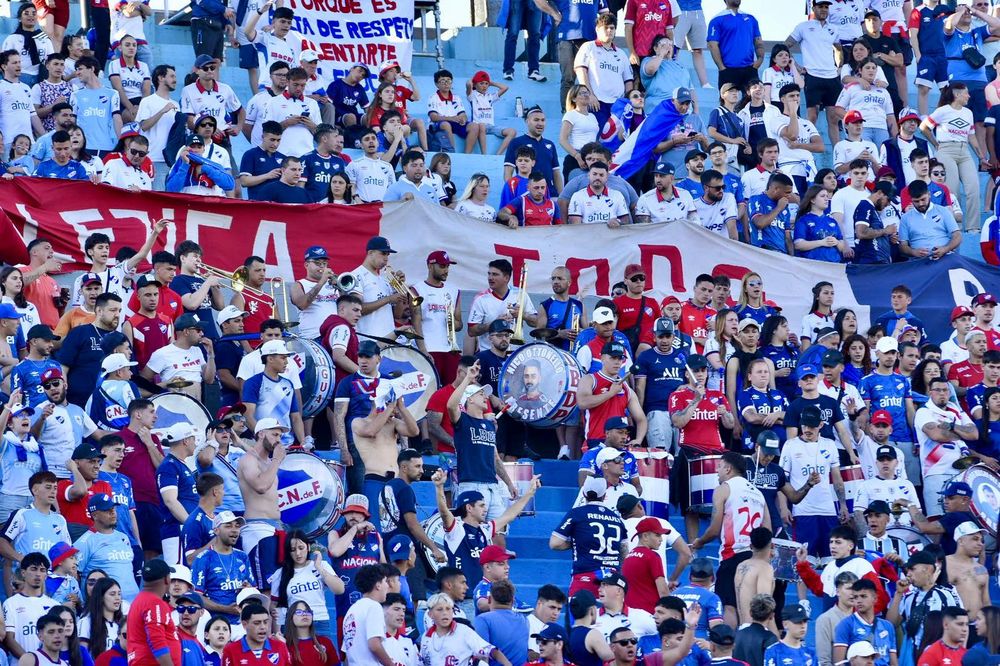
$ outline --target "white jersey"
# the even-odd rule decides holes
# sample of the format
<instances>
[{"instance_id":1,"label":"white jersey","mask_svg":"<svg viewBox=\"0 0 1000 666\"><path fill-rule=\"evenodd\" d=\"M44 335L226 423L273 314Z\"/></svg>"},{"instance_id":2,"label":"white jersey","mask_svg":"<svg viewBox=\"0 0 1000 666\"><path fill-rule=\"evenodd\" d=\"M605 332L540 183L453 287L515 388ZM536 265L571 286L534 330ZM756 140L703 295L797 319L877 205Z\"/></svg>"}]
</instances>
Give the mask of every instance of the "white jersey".
<instances>
[{"instance_id":1,"label":"white jersey","mask_svg":"<svg viewBox=\"0 0 1000 666\"><path fill-rule=\"evenodd\" d=\"M816 337L816 332L822 328L833 327L835 318L831 315L826 315L815 312L811 312L803 317L801 325L801 329L800 338L807 338L814 342Z\"/></svg>"},{"instance_id":2,"label":"white jersey","mask_svg":"<svg viewBox=\"0 0 1000 666\"><path fill-rule=\"evenodd\" d=\"M293 98L286 92L268 100L261 117L261 124L271 120L280 123L291 117L307 117L315 122L320 119L320 112L317 102L309 97ZM286 127L281 135L278 151L287 156L300 157L312 151L314 147L312 131L305 124L296 124Z\"/></svg>"},{"instance_id":3,"label":"white jersey","mask_svg":"<svg viewBox=\"0 0 1000 666\"><path fill-rule=\"evenodd\" d=\"M754 196L762 194L766 191L768 182L771 176L780 171L776 170L774 172L768 171L759 165L744 172L741 178L745 199L748 200Z\"/></svg>"},{"instance_id":4,"label":"white jersey","mask_svg":"<svg viewBox=\"0 0 1000 666\"><path fill-rule=\"evenodd\" d=\"M909 480L901 479L895 479L889 480L877 477L864 480L858 484L854 501L854 511L865 510L873 501L880 500L887 502L891 506L895 500L906 500L915 506L920 506L920 500L913 484ZM901 524L910 525L912 520L906 510L897 518Z\"/></svg>"},{"instance_id":5,"label":"white jersey","mask_svg":"<svg viewBox=\"0 0 1000 666\"><path fill-rule=\"evenodd\" d=\"M41 66L49 55L55 52L51 39L44 31L39 30L33 37L36 47L39 63L32 64L25 42L25 37L20 34L10 34L4 39L0 50L4 51L13 50L19 52L21 63L21 75L39 76ZM5 136L5 141L9 144L13 138Z\"/></svg>"},{"instance_id":6,"label":"white jersey","mask_svg":"<svg viewBox=\"0 0 1000 666\"><path fill-rule=\"evenodd\" d=\"M380 159L364 156L351 160L345 170L354 187L355 192L362 202L368 203L381 201L388 187L397 180L391 164Z\"/></svg>"},{"instance_id":7,"label":"white jersey","mask_svg":"<svg viewBox=\"0 0 1000 666\"><path fill-rule=\"evenodd\" d=\"M255 94L247 103L245 109L245 123L251 126L250 144L254 146L261 146L262 134L263 114L270 100L277 95L267 87L265 89Z\"/></svg>"},{"instance_id":8,"label":"white jersey","mask_svg":"<svg viewBox=\"0 0 1000 666\"><path fill-rule=\"evenodd\" d=\"M969 353L968 349L959 345L956 338L956 334L952 334L947 340L941 343L942 363L961 363L969 359Z\"/></svg>"},{"instance_id":9,"label":"white jersey","mask_svg":"<svg viewBox=\"0 0 1000 666\"><path fill-rule=\"evenodd\" d=\"M318 566L314 560L309 560L303 567L294 569L293 574L287 585L287 606L278 609L279 622L284 624L287 608L298 601L306 601L313 612L314 621L324 621L329 620L329 612L327 608L325 597L326 586L323 580L322 574L335 575L331 566L325 561L320 561ZM282 568L274 572L269 580L271 596L275 599L279 597L282 577Z\"/></svg>"},{"instance_id":10,"label":"white jersey","mask_svg":"<svg viewBox=\"0 0 1000 666\"><path fill-rule=\"evenodd\" d=\"M384 638L386 634L386 628L383 610L380 604L374 600L363 596L349 608L344 618L343 625L343 643L342 648L346 656L346 662L354 666L379 666L380 662L369 649L368 642L371 638Z\"/></svg>"},{"instance_id":11,"label":"white jersey","mask_svg":"<svg viewBox=\"0 0 1000 666\"><path fill-rule=\"evenodd\" d=\"M825 379L820 378L818 384L818 390L821 395L827 396L835 400L839 400L842 414L846 420L851 412L851 403L853 403L853 411L857 411L866 405L857 387L842 380L841 386L835 386L828 383ZM836 441L838 449L844 449L843 444L838 437Z\"/></svg>"},{"instance_id":12,"label":"white jersey","mask_svg":"<svg viewBox=\"0 0 1000 666\"><path fill-rule=\"evenodd\" d=\"M362 265L350 273L357 279L357 285L354 291L359 294L365 303L372 303L395 293L383 274L374 274ZM395 323L392 304L387 304L361 317L356 327L357 334L371 335L382 337L393 337L392 333L395 329Z\"/></svg>"},{"instance_id":13,"label":"white jersey","mask_svg":"<svg viewBox=\"0 0 1000 666\"><path fill-rule=\"evenodd\" d=\"M880 155L879 150L873 142L864 139L856 141L848 139L844 139L834 144L833 159L834 168L842 165L849 164L866 150L873 156ZM874 181L876 176L869 166L869 180Z\"/></svg>"},{"instance_id":14,"label":"white jersey","mask_svg":"<svg viewBox=\"0 0 1000 666\"><path fill-rule=\"evenodd\" d=\"M929 401L925 405L916 411L913 427L917 434L923 477L947 474L952 477L955 472L952 464L960 458L968 454L967 444L956 434L951 442L937 442L930 439L922 430L925 425L933 423L971 426L973 424L969 416L958 406L950 403L941 409Z\"/></svg>"},{"instance_id":15,"label":"white jersey","mask_svg":"<svg viewBox=\"0 0 1000 666\"><path fill-rule=\"evenodd\" d=\"M337 300L341 293L334 287L326 283L320 290L316 297L308 308L299 310L299 326L296 333L301 337L316 340L320 335L320 328L323 322L330 316L337 313ZM316 282L303 278L297 281L302 288L304 293L308 294L315 286Z\"/></svg>"},{"instance_id":16,"label":"white jersey","mask_svg":"<svg viewBox=\"0 0 1000 666\"><path fill-rule=\"evenodd\" d=\"M616 190L606 188L602 194L593 194L588 186L572 195L568 209L568 216L580 216L583 224L607 223L613 220L629 214L628 207L622 194Z\"/></svg>"},{"instance_id":17,"label":"white jersey","mask_svg":"<svg viewBox=\"0 0 1000 666\"><path fill-rule=\"evenodd\" d=\"M498 298L492 291L488 289L476 295L471 304L469 316L469 324L488 324L500 318L507 313L509 307L517 307L520 291L515 287L511 286L503 299ZM477 351L483 351L490 348L488 332L478 336L478 344ZM537 311L531 300L530 294L525 294L525 314L536 315Z\"/></svg>"},{"instance_id":18,"label":"white jersey","mask_svg":"<svg viewBox=\"0 0 1000 666\"><path fill-rule=\"evenodd\" d=\"M834 54L834 46L839 43L839 29L828 21L823 22L813 19L798 24L791 32L791 38L800 44L802 64L810 74L819 78L832 79L837 77L837 66Z\"/></svg>"},{"instance_id":19,"label":"white jersey","mask_svg":"<svg viewBox=\"0 0 1000 666\"><path fill-rule=\"evenodd\" d=\"M793 516L837 516L836 498L830 478L830 472L835 468L839 470L839 457L834 441L821 437L818 442L806 442L797 437L785 442L779 461L793 487L800 488L806 484L812 472L818 472L821 481L810 490L800 503L793 505Z\"/></svg>"},{"instance_id":20,"label":"white jersey","mask_svg":"<svg viewBox=\"0 0 1000 666\"><path fill-rule=\"evenodd\" d=\"M767 511L766 502L760 490L743 476L735 476L724 483L729 487L730 493L724 504L722 530L720 536L721 546L720 555L723 560L739 553L750 550L750 532L763 524L765 512Z\"/></svg>"},{"instance_id":21,"label":"white jersey","mask_svg":"<svg viewBox=\"0 0 1000 666\"><path fill-rule=\"evenodd\" d=\"M494 106L499 97L496 91L488 89L486 93L480 93L474 89L468 96L472 111L472 121L483 124L488 127L495 124L494 117L495 113Z\"/></svg>"},{"instance_id":22,"label":"white jersey","mask_svg":"<svg viewBox=\"0 0 1000 666\"><path fill-rule=\"evenodd\" d=\"M300 54L302 49L303 36L291 29L283 38L278 37L273 31L260 30L258 25L254 41L258 56L258 67L261 72L268 72L271 65L275 62L286 62L291 67L298 67Z\"/></svg>"},{"instance_id":23,"label":"white jersey","mask_svg":"<svg viewBox=\"0 0 1000 666\"><path fill-rule=\"evenodd\" d=\"M779 157L776 165L782 172L790 176L801 176L810 179L816 174L816 168L813 153L804 149L792 149L785 137L781 135L781 131L790 123L790 117L782 115L777 117L766 127L768 136L773 136L779 144ZM810 143L812 138L819 135L815 125L809 121L798 117L798 134L795 140L796 143Z\"/></svg>"},{"instance_id":24,"label":"white jersey","mask_svg":"<svg viewBox=\"0 0 1000 666\"><path fill-rule=\"evenodd\" d=\"M891 99L886 89L874 85L867 91L858 84L854 84L845 88L839 96L836 105L849 111L856 110L862 114L864 128L888 130L888 117L892 117L894 112Z\"/></svg>"},{"instance_id":25,"label":"white jersey","mask_svg":"<svg viewBox=\"0 0 1000 666\"><path fill-rule=\"evenodd\" d=\"M236 30L237 43L241 46L251 45L252 43L246 35L245 31L250 21L261 8L265 4L265 0L248 0L244 17L242 22ZM259 33L266 27L270 26L270 12L266 11L257 17L256 29Z\"/></svg>"},{"instance_id":26,"label":"white jersey","mask_svg":"<svg viewBox=\"0 0 1000 666\"><path fill-rule=\"evenodd\" d=\"M143 97L143 87L144 83L151 80L151 74L148 65L136 59L134 66L129 66L120 58L109 61L108 72L109 82L112 77L118 76L127 98L132 99Z\"/></svg>"},{"instance_id":27,"label":"white jersey","mask_svg":"<svg viewBox=\"0 0 1000 666\"><path fill-rule=\"evenodd\" d=\"M36 621L50 609L58 603L49 596L29 597L19 593L10 597L3 602L3 613L7 632L13 633L16 641L23 650L28 652L39 649L41 645L36 632ZM10 655L9 666L17 666L19 658Z\"/></svg>"},{"instance_id":28,"label":"white jersey","mask_svg":"<svg viewBox=\"0 0 1000 666\"><path fill-rule=\"evenodd\" d=\"M728 224L730 220L735 221L738 213L736 201L733 194L726 192L720 201L715 203L708 203L702 196L694 200L694 206L701 224L707 230L727 238L729 237Z\"/></svg>"},{"instance_id":29,"label":"white jersey","mask_svg":"<svg viewBox=\"0 0 1000 666\"><path fill-rule=\"evenodd\" d=\"M34 136L31 119L38 116L34 105L31 100L31 92L29 87L19 81L11 82L0 77L0 131L7 145L12 144L15 137L22 134L30 138Z\"/></svg>"},{"instance_id":30,"label":"white jersey","mask_svg":"<svg viewBox=\"0 0 1000 666\"><path fill-rule=\"evenodd\" d=\"M198 80L182 88L180 108L182 112L196 117L203 114L210 114L215 118L218 131L224 131L230 125L226 118L227 113L236 113L241 107L241 102L232 88L224 83L215 83L213 89L205 89Z\"/></svg>"},{"instance_id":31,"label":"white jersey","mask_svg":"<svg viewBox=\"0 0 1000 666\"><path fill-rule=\"evenodd\" d=\"M835 29L839 42L852 42L862 36L862 25L864 20L863 16L866 9L864 0L844 0L831 3L827 21Z\"/></svg>"},{"instance_id":32,"label":"white jersey","mask_svg":"<svg viewBox=\"0 0 1000 666\"><path fill-rule=\"evenodd\" d=\"M130 295L125 285L128 274L125 262L107 267L96 275L101 279L102 291L113 293L123 298L123 302L128 302L125 296ZM79 307L83 305L82 280L84 274L80 274L75 278L71 292L70 307Z\"/></svg>"},{"instance_id":33,"label":"white jersey","mask_svg":"<svg viewBox=\"0 0 1000 666\"><path fill-rule=\"evenodd\" d=\"M674 187L673 196L668 200L663 198L659 191L655 189L649 191L640 196L636 204L635 216L649 216L651 223L666 223L686 220L691 222L698 223L698 214L691 195L687 190Z\"/></svg>"},{"instance_id":34,"label":"white jersey","mask_svg":"<svg viewBox=\"0 0 1000 666\"><path fill-rule=\"evenodd\" d=\"M445 352L451 349L448 339L448 313L454 310L459 298L459 291L457 287L446 283L439 287L434 287L423 281L410 286L423 300L421 304L421 311L422 333L427 352Z\"/></svg>"},{"instance_id":35,"label":"white jersey","mask_svg":"<svg viewBox=\"0 0 1000 666\"><path fill-rule=\"evenodd\" d=\"M876 451L881 446L892 446L896 453L896 458L899 462L896 469L895 478L904 480L908 478L906 472L905 466L902 461L906 459L904 452L898 447L888 443L880 445L866 434L862 434L860 438L855 443L855 450L859 458L864 480L878 477L878 469L876 457Z\"/></svg>"}]
</instances>

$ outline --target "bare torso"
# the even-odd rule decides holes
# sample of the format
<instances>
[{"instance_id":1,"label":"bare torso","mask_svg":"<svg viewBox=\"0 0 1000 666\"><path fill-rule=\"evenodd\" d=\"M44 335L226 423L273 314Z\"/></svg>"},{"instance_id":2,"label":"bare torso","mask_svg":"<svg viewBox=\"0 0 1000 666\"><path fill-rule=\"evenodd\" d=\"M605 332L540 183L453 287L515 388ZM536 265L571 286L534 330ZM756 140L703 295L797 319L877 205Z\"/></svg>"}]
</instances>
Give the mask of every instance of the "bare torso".
<instances>
[{"instance_id":1,"label":"bare torso","mask_svg":"<svg viewBox=\"0 0 1000 666\"><path fill-rule=\"evenodd\" d=\"M399 451L396 430L396 418L391 419L385 424L374 438L359 435L357 425L375 417L373 416L368 416L363 419L354 419L351 424L354 441L364 463L366 474L376 474L384 477L390 472L394 473L398 472L397 456Z\"/></svg>"},{"instance_id":2,"label":"bare torso","mask_svg":"<svg viewBox=\"0 0 1000 666\"><path fill-rule=\"evenodd\" d=\"M737 595L737 603L738 619L741 625L751 622L750 607L752 598L756 595L762 593L773 594L774 580L773 570L769 559L759 559L755 556L739 565L735 574L734 583Z\"/></svg>"},{"instance_id":3,"label":"bare torso","mask_svg":"<svg viewBox=\"0 0 1000 666\"><path fill-rule=\"evenodd\" d=\"M277 487L277 479L276 474L272 483L261 492L259 487L252 486L248 479L259 479L269 473L273 474L273 466L281 464L272 459L260 459L255 448L250 450L239 459L237 468L239 485L246 509L245 519L280 519L280 512L278 508Z\"/></svg>"},{"instance_id":4,"label":"bare torso","mask_svg":"<svg viewBox=\"0 0 1000 666\"><path fill-rule=\"evenodd\" d=\"M975 617L984 604L984 597L988 588L988 573L985 567L976 560L953 554L946 557L949 581L954 586L971 618Z\"/></svg>"}]
</instances>

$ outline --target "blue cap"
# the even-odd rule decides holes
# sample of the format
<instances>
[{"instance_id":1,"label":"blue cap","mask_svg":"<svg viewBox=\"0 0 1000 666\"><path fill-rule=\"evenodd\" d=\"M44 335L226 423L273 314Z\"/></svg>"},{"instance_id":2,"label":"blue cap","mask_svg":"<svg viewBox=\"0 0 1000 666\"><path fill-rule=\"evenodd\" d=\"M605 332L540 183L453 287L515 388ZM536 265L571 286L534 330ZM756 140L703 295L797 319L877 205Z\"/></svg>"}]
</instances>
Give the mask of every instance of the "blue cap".
<instances>
[{"instance_id":1,"label":"blue cap","mask_svg":"<svg viewBox=\"0 0 1000 666\"><path fill-rule=\"evenodd\" d=\"M176 598L177 605L182 605L181 601L186 600L199 607L204 608L204 602L202 596L196 592L190 591Z\"/></svg>"},{"instance_id":2,"label":"blue cap","mask_svg":"<svg viewBox=\"0 0 1000 666\"><path fill-rule=\"evenodd\" d=\"M673 99L679 102L687 102L692 100L692 94L690 89L682 86L674 89L673 94Z\"/></svg>"},{"instance_id":3,"label":"blue cap","mask_svg":"<svg viewBox=\"0 0 1000 666\"><path fill-rule=\"evenodd\" d=\"M659 160L654 167L654 173L664 175L673 175L675 172L675 166L670 162L664 159Z\"/></svg>"},{"instance_id":4,"label":"blue cap","mask_svg":"<svg viewBox=\"0 0 1000 666\"><path fill-rule=\"evenodd\" d=\"M565 631L561 625L553 622L554 623L549 623L539 632L531 635L531 638L545 640L559 640L565 643L567 639Z\"/></svg>"},{"instance_id":5,"label":"blue cap","mask_svg":"<svg viewBox=\"0 0 1000 666\"><path fill-rule=\"evenodd\" d=\"M492 334L508 332L509 333L514 333L509 323L502 319L496 319L489 324L488 333Z\"/></svg>"},{"instance_id":6,"label":"blue cap","mask_svg":"<svg viewBox=\"0 0 1000 666\"><path fill-rule=\"evenodd\" d=\"M23 403L14 406L10 411L10 415L13 417L19 416L23 414L29 415L34 415L35 411L28 403Z\"/></svg>"},{"instance_id":7,"label":"blue cap","mask_svg":"<svg viewBox=\"0 0 1000 666\"><path fill-rule=\"evenodd\" d=\"M617 416L606 419L604 426L605 431L609 430L622 429L626 430L629 428L628 421L623 417Z\"/></svg>"},{"instance_id":8,"label":"blue cap","mask_svg":"<svg viewBox=\"0 0 1000 666\"><path fill-rule=\"evenodd\" d=\"M105 511L110 510L116 506L111 496L105 493L93 495L88 502L88 511Z\"/></svg>"},{"instance_id":9,"label":"blue cap","mask_svg":"<svg viewBox=\"0 0 1000 666\"><path fill-rule=\"evenodd\" d=\"M796 378L799 380L811 376L818 376L820 373L818 368L812 364L806 364L798 367L796 371Z\"/></svg>"},{"instance_id":10,"label":"blue cap","mask_svg":"<svg viewBox=\"0 0 1000 666\"><path fill-rule=\"evenodd\" d=\"M86 273L81 276L81 286L84 287L90 284L97 283L102 283L101 279L99 275L95 273Z\"/></svg>"},{"instance_id":11,"label":"blue cap","mask_svg":"<svg viewBox=\"0 0 1000 666\"><path fill-rule=\"evenodd\" d=\"M708 360L704 355L698 354L692 354L687 357L686 363L688 368L693 371L695 370L699 370L708 368Z\"/></svg>"},{"instance_id":12,"label":"blue cap","mask_svg":"<svg viewBox=\"0 0 1000 666\"><path fill-rule=\"evenodd\" d=\"M958 481L954 481L948 483L942 491L939 491L939 494L947 497L952 496L972 497L972 489L970 485L964 482Z\"/></svg>"},{"instance_id":13,"label":"blue cap","mask_svg":"<svg viewBox=\"0 0 1000 666\"><path fill-rule=\"evenodd\" d=\"M206 65L215 62L219 60L208 54L203 54L198 56L194 62L194 67L197 69L202 69Z\"/></svg>"},{"instance_id":14,"label":"blue cap","mask_svg":"<svg viewBox=\"0 0 1000 666\"><path fill-rule=\"evenodd\" d=\"M389 562L394 562L404 560L408 560L413 547L413 540L407 535L400 534L389 540L387 547L387 558Z\"/></svg>"},{"instance_id":15,"label":"blue cap","mask_svg":"<svg viewBox=\"0 0 1000 666\"><path fill-rule=\"evenodd\" d=\"M455 500L455 506L454 513L460 517L464 516L465 510L465 506L469 504L474 504L480 501L485 501L485 497L481 492L472 490L461 492Z\"/></svg>"},{"instance_id":16,"label":"blue cap","mask_svg":"<svg viewBox=\"0 0 1000 666\"><path fill-rule=\"evenodd\" d=\"M330 259L327 251L323 246L315 245L308 248L305 253L305 260L326 259Z\"/></svg>"},{"instance_id":17,"label":"blue cap","mask_svg":"<svg viewBox=\"0 0 1000 666\"><path fill-rule=\"evenodd\" d=\"M186 313L183 314L175 320L174 325L175 331L185 330L191 328L203 328L203 324L195 313Z\"/></svg>"},{"instance_id":18,"label":"blue cap","mask_svg":"<svg viewBox=\"0 0 1000 666\"><path fill-rule=\"evenodd\" d=\"M24 315L18 312L12 303L0 303L0 319L21 319Z\"/></svg>"},{"instance_id":19,"label":"blue cap","mask_svg":"<svg viewBox=\"0 0 1000 666\"><path fill-rule=\"evenodd\" d=\"M366 251L376 251L390 253L396 253L396 251L391 248L387 238L380 236L374 236L366 243Z\"/></svg>"},{"instance_id":20,"label":"blue cap","mask_svg":"<svg viewBox=\"0 0 1000 666\"><path fill-rule=\"evenodd\" d=\"M364 340L359 343L358 348L358 357L372 357L380 355L380 350L378 344L371 340Z\"/></svg>"}]
</instances>

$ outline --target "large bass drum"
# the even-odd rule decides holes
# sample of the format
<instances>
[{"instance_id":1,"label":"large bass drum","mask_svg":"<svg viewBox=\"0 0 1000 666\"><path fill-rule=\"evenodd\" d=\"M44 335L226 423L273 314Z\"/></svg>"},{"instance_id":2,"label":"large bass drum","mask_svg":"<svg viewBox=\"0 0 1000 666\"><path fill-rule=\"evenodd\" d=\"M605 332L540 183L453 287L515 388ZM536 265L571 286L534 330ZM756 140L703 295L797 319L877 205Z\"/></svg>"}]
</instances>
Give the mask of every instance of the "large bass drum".
<instances>
[{"instance_id":1,"label":"large bass drum","mask_svg":"<svg viewBox=\"0 0 1000 666\"><path fill-rule=\"evenodd\" d=\"M428 537L444 552L445 551L443 522L439 513L436 512L421 523L421 525ZM446 564L435 560L431 549L425 545L421 544L427 561L432 569L435 573Z\"/></svg>"},{"instance_id":2,"label":"large bass drum","mask_svg":"<svg viewBox=\"0 0 1000 666\"><path fill-rule=\"evenodd\" d=\"M306 451L290 450L278 468L278 505L282 522L288 526L288 530L302 530L309 539L314 539L328 532L339 518L345 499L344 486L334 465Z\"/></svg>"},{"instance_id":3,"label":"large bass drum","mask_svg":"<svg viewBox=\"0 0 1000 666\"><path fill-rule=\"evenodd\" d=\"M186 394L178 392L167 392L152 396L151 401L156 409L156 422L152 432L161 438L165 431L177 423L187 423L194 427L196 434L196 441L201 442L205 440L207 428L212 419L211 415L203 404L194 398Z\"/></svg>"},{"instance_id":4,"label":"large bass drum","mask_svg":"<svg viewBox=\"0 0 1000 666\"><path fill-rule=\"evenodd\" d=\"M555 427L566 421L577 410L577 389L582 372L576 358L568 352L546 343L538 342L522 346L508 357L501 368L499 383L499 397L507 407L507 413L513 418L539 428Z\"/></svg>"},{"instance_id":5,"label":"large bass drum","mask_svg":"<svg viewBox=\"0 0 1000 666\"><path fill-rule=\"evenodd\" d=\"M998 522L998 512L1000 512L1000 477L993 469L981 464L976 464L965 471L961 478L972 488L970 509L981 525L990 532L993 536L997 536Z\"/></svg>"},{"instance_id":6,"label":"large bass drum","mask_svg":"<svg viewBox=\"0 0 1000 666\"><path fill-rule=\"evenodd\" d=\"M288 349L294 353L289 360L297 366L302 386L301 392L302 400L302 417L308 419L317 416L329 403L335 393L334 366L332 359L325 349L313 340L291 335L285 341Z\"/></svg>"},{"instance_id":7,"label":"large bass drum","mask_svg":"<svg viewBox=\"0 0 1000 666\"><path fill-rule=\"evenodd\" d=\"M440 387L439 377L435 365L431 359L415 348L401 345L391 345L382 349L379 370L383 378L399 374L390 380L398 395L402 396L406 407L415 420L421 420L426 414L426 406L430 398Z\"/></svg>"}]
</instances>

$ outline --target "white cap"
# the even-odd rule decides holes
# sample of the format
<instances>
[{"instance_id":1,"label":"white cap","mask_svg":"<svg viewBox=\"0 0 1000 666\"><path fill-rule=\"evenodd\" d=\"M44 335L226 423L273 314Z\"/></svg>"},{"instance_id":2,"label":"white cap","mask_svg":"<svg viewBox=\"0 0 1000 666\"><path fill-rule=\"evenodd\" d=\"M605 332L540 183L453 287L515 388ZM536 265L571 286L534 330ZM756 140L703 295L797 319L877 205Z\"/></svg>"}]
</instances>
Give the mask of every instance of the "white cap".
<instances>
[{"instance_id":1,"label":"white cap","mask_svg":"<svg viewBox=\"0 0 1000 666\"><path fill-rule=\"evenodd\" d=\"M460 407L465 407L469 399L481 390L487 398L492 395L492 387L489 385L485 385L481 386L476 384L471 384L465 388L460 401Z\"/></svg>"},{"instance_id":2,"label":"white cap","mask_svg":"<svg viewBox=\"0 0 1000 666\"><path fill-rule=\"evenodd\" d=\"M252 587L247 587L241 589L236 598L236 604L240 605L246 601L252 599L257 599L265 608L269 605L270 600L256 588Z\"/></svg>"},{"instance_id":3,"label":"white cap","mask_svg":"<svg viewBox=\"0 0 1000 666\"><path fill-rule=\"evenodd\" d=\"M851 644L847 652L847 659L849 660L855 657L866 657L880 654L876 648L868 641L861 641Z\"/></svg>"},{"instance_id":4,"label":"white cap","mask_svg":"<svg viewBox=\"0 0 1000 666\"><path fill-rule=\"evenodd\" d=\"M254 433L257 434L265 430L274 429L279 429L284 433L288 432L290 428L280 423L276 418L264 418L257 421L255 426Z\"/></svg>"},{"instance_id":5,"label":"white cap","mask_svg":"<svg viewBox=\"0 0 1000 666\"><path fill-rule=\"evenodd\" d=\"M260 347L260 353L262 357L268 355L292 355L285 344L283 340L269 340Z\"/></svg>"},{"instance_id":6,"label":"white cap","mask_svg":"<svg viewBox=\"0 0 1000 666\"><path fill-rule=\"evenodd\" d=\"M172 572L170 576L170 580L180 580L193 586L192 573L188 567L182 564L171 564Z\"/></svg>"},{"instance_id":7,"label":"white cap","mask_svg":"<svg viewBox=\"0 0 1000 666\"><path fill-rule=\"evenodd\" d=\"M604 463L612 461L623 456L623 452L611 446L604 446L598 453L596 457L596 464L599 469Z\"/></svg>"},{"instance_id":8,"label":"white cap","mask_svg":"<svg viewBox=\"0 0 1000 666\"><path fill-rule=\"evenodd\" d=\"M103 376L127 367L134 367L138 363L131 361L124 353L113 353L103 359L101 367Z\"/></svg>"},{"instance_id":9,"label":"white cap","mask_svg":"<svg viewBox=\"0 0 1000 666\"><path fill-rule=\"evenodd\" d=\"M216 321L219 326L228 321L240 317L244 318L249 316L249 313L241 311L233 305L228 305L216 314Z\"/></svg>"},{"instance_id":10,"label":"white cap","mask_svg":"<svg viewBox=\"0 0 1000 666\"><path fill-rule=\"evenodd\" d=\"M983 532L985 530L971 521L965 521L957 526L954 532L954 539L957 540L963 537Z\"/></svg>"},{"instance_id":11,"label":"white cap","mask_svg":"<svg viewBox=\"0 0 1000 666\"><path fill-rule=\"evenodd\" d=\"M885 353L893 351L898 351L898 341L893 337L886 335L879 339L876 344L876 352Z\"/></svg>"},{"instance_id":12,"label":"white cap","mask_svg":"<svg viewBox=\"0 0 1000 666\"><path fill-rule=\"evenodd\" d=\"M608 487L606 482L603 477L593 476L589 476L584 482L581 488L581 493L585 498L588 492L594 493L598 497L604 497L607 492Z\"/></svg>"},{"instance_id":13,"label":"white cap","mask_svg":"<svg viewBox=\"0 0 1000 666\"><path fill-rule=\"evenodd\" d=\"M233 522L237 522L240 527L246 526L246 520L240 516L236 516L232 511L226 510L216 513L212 523L212 528L213 530L225 524Z\"/></svg>"},{"instance_id":14,"label":"white cap","mask_svg":"<svg viewBox=\"0 0 1000 666\"><path fill-rule=\"evenodd\" d=\"M608 307L599 307L594 310L592 317L593 321L598 324L615 321L616 317L613 311Z\"/></svg>"},{"instance_id":15,"label":"white cap","mask_svg":"<svg viewBox=\"0 0 1000 666\"><path fill-rule=\"evenodd\" d=\"M299 58L300 62L311 62L316 61L320 59L319 55L316 51L312 50L305 50L301 52L301 53Z\"/></svg>"},{"instance_id":16,"label":"white cap","mask_svg":"<svg viewBox=\"0 0 1000 666\"><path fill-rule=\"evenodd\" d=\"M164 433L164 441L169 445L177 444L188 438L193 438L197 436L197 431L190 423L184 422L178 422L168 428Z\"/></svg>"}]
</instances>

